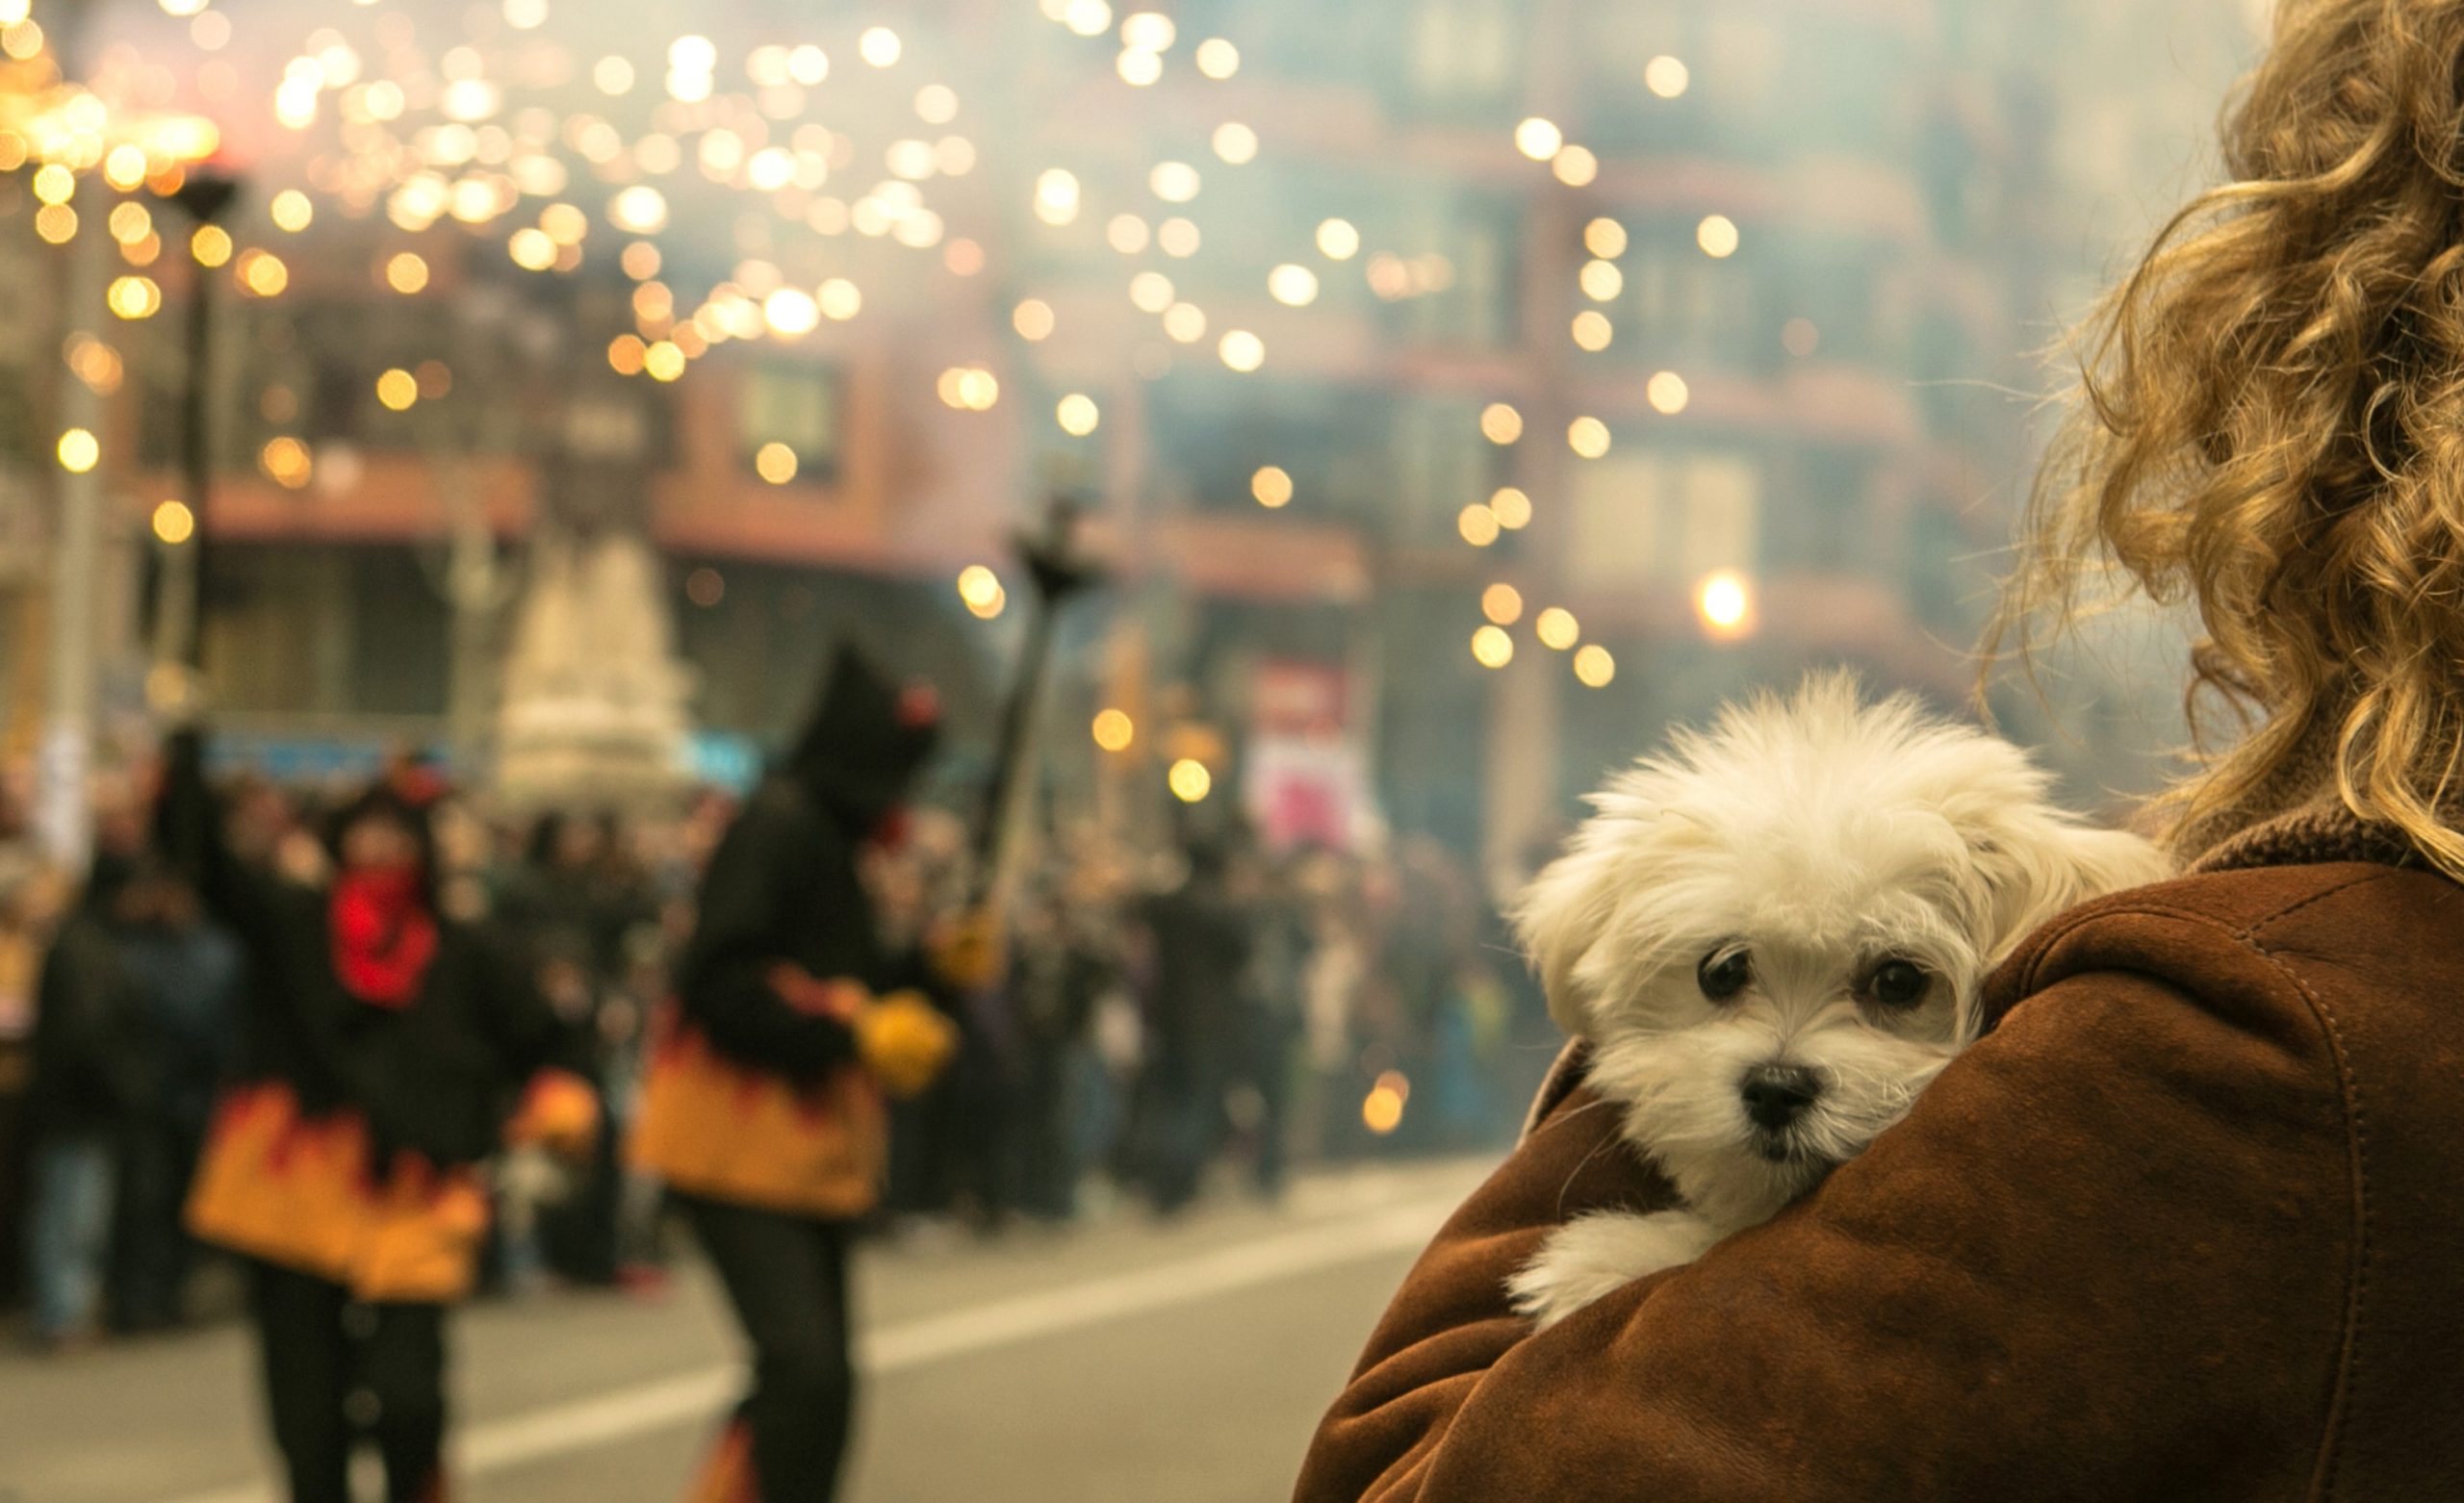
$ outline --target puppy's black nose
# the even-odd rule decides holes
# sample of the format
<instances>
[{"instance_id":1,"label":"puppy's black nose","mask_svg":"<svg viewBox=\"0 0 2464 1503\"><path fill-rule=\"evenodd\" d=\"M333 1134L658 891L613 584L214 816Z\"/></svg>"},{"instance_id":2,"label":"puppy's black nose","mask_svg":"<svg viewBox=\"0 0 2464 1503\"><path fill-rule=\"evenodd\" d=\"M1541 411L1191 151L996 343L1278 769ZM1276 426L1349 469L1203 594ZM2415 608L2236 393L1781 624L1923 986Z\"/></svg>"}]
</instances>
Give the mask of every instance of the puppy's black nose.
<instances>
[{"instance_id":1,"label":"puppy's black nose","mask_svg":"<svg viewBox=\"0 0 2464 1503\"><path fill-rule=\"evenodd\" d=\"M1759 1128L1776 1131L1786 1127L1804 1113L1820 1095L1820 1080L1812 1070L1798 1066L1761 1065L1747 1071L1739 1086L1748 1116Z\"/></svg>"}]
</instances>

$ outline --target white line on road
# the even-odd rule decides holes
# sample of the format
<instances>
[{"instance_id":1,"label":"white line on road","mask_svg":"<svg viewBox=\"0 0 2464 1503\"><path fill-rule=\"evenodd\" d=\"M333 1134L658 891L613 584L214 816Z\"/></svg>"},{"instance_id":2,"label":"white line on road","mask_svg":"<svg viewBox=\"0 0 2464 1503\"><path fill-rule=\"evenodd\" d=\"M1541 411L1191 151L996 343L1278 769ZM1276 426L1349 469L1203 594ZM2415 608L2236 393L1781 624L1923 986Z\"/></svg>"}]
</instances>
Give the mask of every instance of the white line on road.
<instances>
[{"instance_id":1,"label":"white line on road","mask_svg":"<svg viewBox=\"0 0 2464 1503\"><path fill-rule=\"evenodd\" d=\"M860 1342L859 1364L865 1373L883 1375L1204 1300L1424 1244L1458 1201L1450 1197L1408 1203L1326 1224L1266 1236L1182 1260L1004 1299L884 1328ZM733 1398L743 1378L738 1367L723 1364L468 1427L455 1445L455 1471L464 1477L497 1471L686 1423L707 1423ZM186 1495L175 1503L273 1503L274 1493L259 1482Z\"/></svg>"}]
</instances>

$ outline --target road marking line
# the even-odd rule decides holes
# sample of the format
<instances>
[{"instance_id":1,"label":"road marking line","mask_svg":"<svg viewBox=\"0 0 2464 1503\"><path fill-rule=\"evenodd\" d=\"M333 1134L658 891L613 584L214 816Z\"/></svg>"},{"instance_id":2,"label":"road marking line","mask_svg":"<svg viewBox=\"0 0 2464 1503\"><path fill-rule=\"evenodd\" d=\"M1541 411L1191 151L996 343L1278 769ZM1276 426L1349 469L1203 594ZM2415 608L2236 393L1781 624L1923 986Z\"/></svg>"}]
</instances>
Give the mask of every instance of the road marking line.
<instances>
[{"instance_id":1,"label":"road marking line","mask_svg":"<svg viewBox=\"0 0 2464 1503\"><path fill-rule=\"evenodd\" d=\"M1025 1294L884 1328L860 1341L858 1363L866 1374L885 1375L1204 1300L1424 1244L1458 1202L1458 1196L1401 1204L1334 1223L1282 1233L1161 1264ZM468 1427L455 1445L455 1473L465 1477L490 1473L687 1423L708 1423L734 1398L743 1376L740 1367L730 1364L694 1371ZM274 1495L264 1484L250 1483L185 1495L174 1503L273 1503Z\"/></svg>"}]
</instances>

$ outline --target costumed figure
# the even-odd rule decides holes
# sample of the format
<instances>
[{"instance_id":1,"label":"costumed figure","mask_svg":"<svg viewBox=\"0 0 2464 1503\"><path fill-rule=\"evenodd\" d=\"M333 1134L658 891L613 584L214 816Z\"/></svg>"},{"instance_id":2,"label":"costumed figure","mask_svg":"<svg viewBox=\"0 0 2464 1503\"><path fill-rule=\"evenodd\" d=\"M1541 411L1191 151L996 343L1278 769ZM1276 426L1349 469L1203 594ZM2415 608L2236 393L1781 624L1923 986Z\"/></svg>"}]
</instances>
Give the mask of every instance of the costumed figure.
<instances>
[{"instance_id":1,"label":"costumed figure","mask_svg":"<svg viewBox=\"0 0 2464 1503\"><path fill-rule=\"evenodd\" d=\"M204 777L202 735L192 729L173 738L160 817L163 839L244 951L248 972L237 1070L218 1099L188 1203L188 1227L199 1238L243 1256L249 1269L268 1412L293 1503L346 1503L351 1451L372 1441L382 1459L388 1503L439 1503L444 1497L446 1311L469 1292L489 1211L479 1163L510 1141L532 1137L569 1151L586 1150L598 1119L597 1098L584 1081L588 1040L557 1019L512 951L488 932L439 912L428 809L441 788L430 775L398 770L342 808L330 826L329 876L317 883L256 867L233 855Z\"/></svg>"},{"instance_id":2,"label":"costumed figure","mask_svg":"<svg viewBox=\"0 0 2464 1503\"><path fill-rule=\"evenodd\" d=\"M918 990L895 990L906 968L885 950L858 862L866 842L893 837L901 800L937 742L939 709L929 689L893 685L850 650L840 652L819 707L794 750L754 792L716 851L704 880L697 928L677 973L677 998L660 1024L630 1151L635 1164L661 1177L690 1219L727 1290L754 1354L752 1385L697 1484L696 1497L718 1503L822 1503L833 1495L851 1427L854 1392L846 1266L856 1221L877 1204L886 1160L885 1095L919 1092L948 1060L956 1029Z\"/></svg>"}]
</instances>

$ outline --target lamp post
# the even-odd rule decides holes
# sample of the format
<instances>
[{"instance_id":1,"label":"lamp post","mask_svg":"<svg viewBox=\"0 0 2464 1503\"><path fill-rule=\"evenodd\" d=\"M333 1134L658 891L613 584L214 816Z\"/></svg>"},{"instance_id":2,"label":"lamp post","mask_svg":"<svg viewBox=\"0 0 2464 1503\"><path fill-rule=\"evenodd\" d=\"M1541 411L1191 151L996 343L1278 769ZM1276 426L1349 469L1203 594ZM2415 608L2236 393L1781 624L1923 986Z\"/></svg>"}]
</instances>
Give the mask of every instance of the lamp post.
<instances>
[{"instance_id":1,"label":"lamp post","mask_svg":"<svg viewBox=\"0 0 2464 1503\"><path fill-rule=\"evenodd\" d=\"M73 469L64 464L55 483L56 533L46 715L38 769L38 820L46 853L64 869L81 872L89 855L91 828L85 783L90 763L99 640L95 617L101 552L103 470L91 462ZM140 115L116 118L100 99L80 87L64 86L37 93L0 94L0 124L28 142L31 155L47 163L97 163L114 145L138 145L153 160L178 166L200 162L218 148L220 136L211 121L193 115ZM69 341L90 337L107 271L104 238L90 227L72 236L61 287L63 325ZM104 429L99 395L83 379L64 383L58 413L60 427L99 435ZM74 191L84 220L100 225L100 192L88 181Z\"/></svg>"},{"instance_id":2,"label":"lamp post","mask_svg":"<svg viewBox=\"0 0 2464 1503\"><path fill-rule=\"evenodd\" d=\"M170 547L163 557L156 600L154 655L158 668L182 668L201 674L204 660L204 607L211 546L208 513L213 471L213 361L218 278L213 268L196 263L186 332L186 361L181 454L184 497L194 523L185 545ZM240 189L237 180L199 169L189 174L172 197L198 230L217 223L234 205Z\"/></svg>"}]
</instances>

